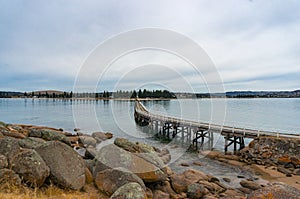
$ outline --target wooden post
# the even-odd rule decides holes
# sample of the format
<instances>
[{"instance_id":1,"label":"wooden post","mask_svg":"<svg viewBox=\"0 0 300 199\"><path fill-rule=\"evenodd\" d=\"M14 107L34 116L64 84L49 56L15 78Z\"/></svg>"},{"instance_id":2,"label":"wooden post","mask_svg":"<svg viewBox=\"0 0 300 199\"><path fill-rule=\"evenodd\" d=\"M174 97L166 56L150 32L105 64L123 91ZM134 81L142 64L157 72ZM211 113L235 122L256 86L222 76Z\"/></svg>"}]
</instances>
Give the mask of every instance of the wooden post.
<instances>
[{"instance_id":1,"label":"wooden post","mask_svg":"<svg viewBox=\"0 0 300 199\"><path fill-rule=\"evenodd\" d=\"M214 136L213 132L210 132L210 149L214 148L213 147Z\"/></svg>"},{"instance_id":2,"label":"wooden post","mask_svg":"<svg viewBox=\"0 0 300 199\"><path fill-rule=\"evenodd\" d=\"M233 137L234 147L234 152L238 151L237 150L237 137L235 136Z\"/></svg>"},{"instance_id":3,"label":"wooden post","mask_svg":"<svg viewBox=\"0 0 300 199\"><path fill-rule=\"evenodd\" d=\"M240 149L238 150L244 149L242 148L246 148L245 147L244 137L240 137Z\"/></svg>"},{"instance_id":4,"label":"wooden post","mask_svg":"<svg viewBox=\"0 0 300 199\"><path fill-rule=\"evenodd\" d=\"M228 150L228 136L226 136L224 137L225 141L225 148L224 146L225 154Z\"/></svg>"},{"instance_id":5,"label":"wooden post","mask_svg":"<svg viewBox=\"0 0 300 199\"><path fill-rule=\"evenodd\" d=\"M155 132L158 132L158 121L156 119L154 122L155 127L153 128L155 128Z\"/></svg>"}]
</instances>

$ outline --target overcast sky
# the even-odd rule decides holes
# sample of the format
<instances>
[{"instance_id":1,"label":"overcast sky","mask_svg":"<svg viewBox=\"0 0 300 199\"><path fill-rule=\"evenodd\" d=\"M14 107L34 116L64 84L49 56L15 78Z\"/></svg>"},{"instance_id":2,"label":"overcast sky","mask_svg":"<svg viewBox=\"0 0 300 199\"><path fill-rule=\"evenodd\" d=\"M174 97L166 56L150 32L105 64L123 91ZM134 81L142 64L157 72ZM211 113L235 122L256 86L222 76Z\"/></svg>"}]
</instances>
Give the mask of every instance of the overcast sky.
<instances>
[{"instance_id":1,"label":"overcast sky","mask_svg":"<svg viewBox=\"0 0 300 199\"><path fill-rule=\"evenodd\" d=\"M213 62L223 82L224 90L291 90L300 89L300 1L296 0L283 1L279 0L204 0L173 0L167 1L157 0L106 0L90 0L86 1L76 0L53 0L49 1L29 0L0 0L0 90L27 91L48 89L65 90L72 90L78 72L95 48L108 39L120 33L140 28L153 27L171 30L184 35L195 41L207 54ZM165 52L160 53L145 51L130 54L121 58L114 63L99 83L99 89L113 90L117 88L128 89L144 87L162 87L180 91L189 91L178 79L182 79L197 92L205 92L205 81L196 75L189 64Z\"/></svg>"}]
</instances>

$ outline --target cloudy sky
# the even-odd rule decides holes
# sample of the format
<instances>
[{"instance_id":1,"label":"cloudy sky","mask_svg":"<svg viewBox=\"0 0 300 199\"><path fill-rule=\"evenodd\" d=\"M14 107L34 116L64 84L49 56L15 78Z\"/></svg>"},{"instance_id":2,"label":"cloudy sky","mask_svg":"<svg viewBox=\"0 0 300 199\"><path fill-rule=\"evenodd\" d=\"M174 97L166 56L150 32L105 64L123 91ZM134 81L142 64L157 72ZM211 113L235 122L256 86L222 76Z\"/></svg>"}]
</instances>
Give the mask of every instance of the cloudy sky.
<instances>
[{"instance_id":1,"label":"cloudy sky","mask_svg":"<svg viewBox=\"0 0 300 199\"><path fill-rule=\"evenodd\" d=\"M143 0L90 0L86 1L74 0L54 0L50 1L26 0L13 1L0 0L0 90L27 91L47 89L72 90L77 76L93 52L108 39L125 32L137 29L153 27L170 30L187 37L196 42L206 53L213 63L218 75L222 81L222 85L226 91L233 90L294 90L300 88L300 2L296 0L284 1L280 0L223 0L180 0L153 0L149 1ZM189 91L188 87L197 92L205 92L207 87L207 80L210 76L204 72L196 73L191 65L182 59L167 52L151 50L143 50L122 56L109 66L104 74L95 74L99 76L98 89L112 90L117 88L126 89L145 87L162 87L180 91Z\"/></svg>"}]
</instances>

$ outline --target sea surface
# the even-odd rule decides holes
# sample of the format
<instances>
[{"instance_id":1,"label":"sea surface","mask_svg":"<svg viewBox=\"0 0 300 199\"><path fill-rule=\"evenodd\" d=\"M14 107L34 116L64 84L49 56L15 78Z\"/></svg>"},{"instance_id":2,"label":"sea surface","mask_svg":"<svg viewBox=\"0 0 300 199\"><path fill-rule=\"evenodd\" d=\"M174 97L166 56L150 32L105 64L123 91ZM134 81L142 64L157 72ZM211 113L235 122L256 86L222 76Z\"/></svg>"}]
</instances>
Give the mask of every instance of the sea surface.
<instances>
[{"instance_id":1,"label":"sea surface","mask_svg":"<svg viewBox=\"0 0 300 199\"><path fill-rule=\"evenodd\" d=\"M134 101L118 100L112 100L108 101L102 100L97 101L93 100L64 100L42 99L0 99L0 120L9 123L18 123L42 125L62 128L67 131L73 131L74 128L78 128L88 133L92 131L109 131L120 136L131 136L135 137L148 136L135 123L133 117ZM142 102L150 111L180 118L226 125L235 127L248 128L286 133L300 134L300 128L299 120L300 116L300 98L271 98L269 99L195 99L144 101Z\"/></svg>"},{"instance_id":2,"label":"sea surface","mask_svg":"<svg viewBox=\"0 0 300 199\"><path fill-rule=\"evenodd\" d=\"M232 168L219 164L214 163L210 164L210 160L204 158L194 154L186 153L186 146L182 146L175 142L163 143L153 138L154 132L147 128L136 125L133 117L134 105L134 101L120 100L76 100L30 99L0 99L0 121L11 123L31 124L62 128L66 131L73 132L73 128L79 128L83 132L89 134L96 131L108 131L113 133L115 137L124 137L136 141L141 141L162 148L166 147L171 151L172 157L172 162L171 167L177 170L181 169L179 162L191 162L198 159L204 162L204 166L196 169L204 170L219 177L232 177L243 171L236 171L236 168ZM299 122L300 114L300 99L294 98L288 98L284 99L277 98L267 99L195 99L171 100L141 101L150 111L180 118L213 123L236 127L257 129L285 133L300 134L300 128ZM222 136L215 136L214 148L222 150L224 143Z\"/></svg>"}]
</instances>

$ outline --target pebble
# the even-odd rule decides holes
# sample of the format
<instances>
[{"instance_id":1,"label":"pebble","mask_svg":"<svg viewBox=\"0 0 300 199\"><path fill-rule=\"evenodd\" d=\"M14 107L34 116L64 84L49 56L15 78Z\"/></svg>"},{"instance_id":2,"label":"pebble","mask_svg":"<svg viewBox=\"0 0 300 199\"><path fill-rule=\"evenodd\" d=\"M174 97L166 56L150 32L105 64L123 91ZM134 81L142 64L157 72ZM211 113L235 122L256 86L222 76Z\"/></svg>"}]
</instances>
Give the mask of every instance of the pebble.
<instances>
[{"instance_id":1,"label":"pebble","mask_svg":"<svg viewBox=\"0 0 300 199\"><path fill-rule=\"evenodd\" d=\"M223 178L224 181L228 183L232 181L231 180L230 178Z\"/></svg>"},{"instance_id":2,"label":"pebble","mask_svg":"<svg viewBox=\"0 0 300 199\"><path fill-rule=\"evenodd\" d=\"M191 166L187 163L181 163L180 166L187 167Z\"/></svg>"}]
</instances>

